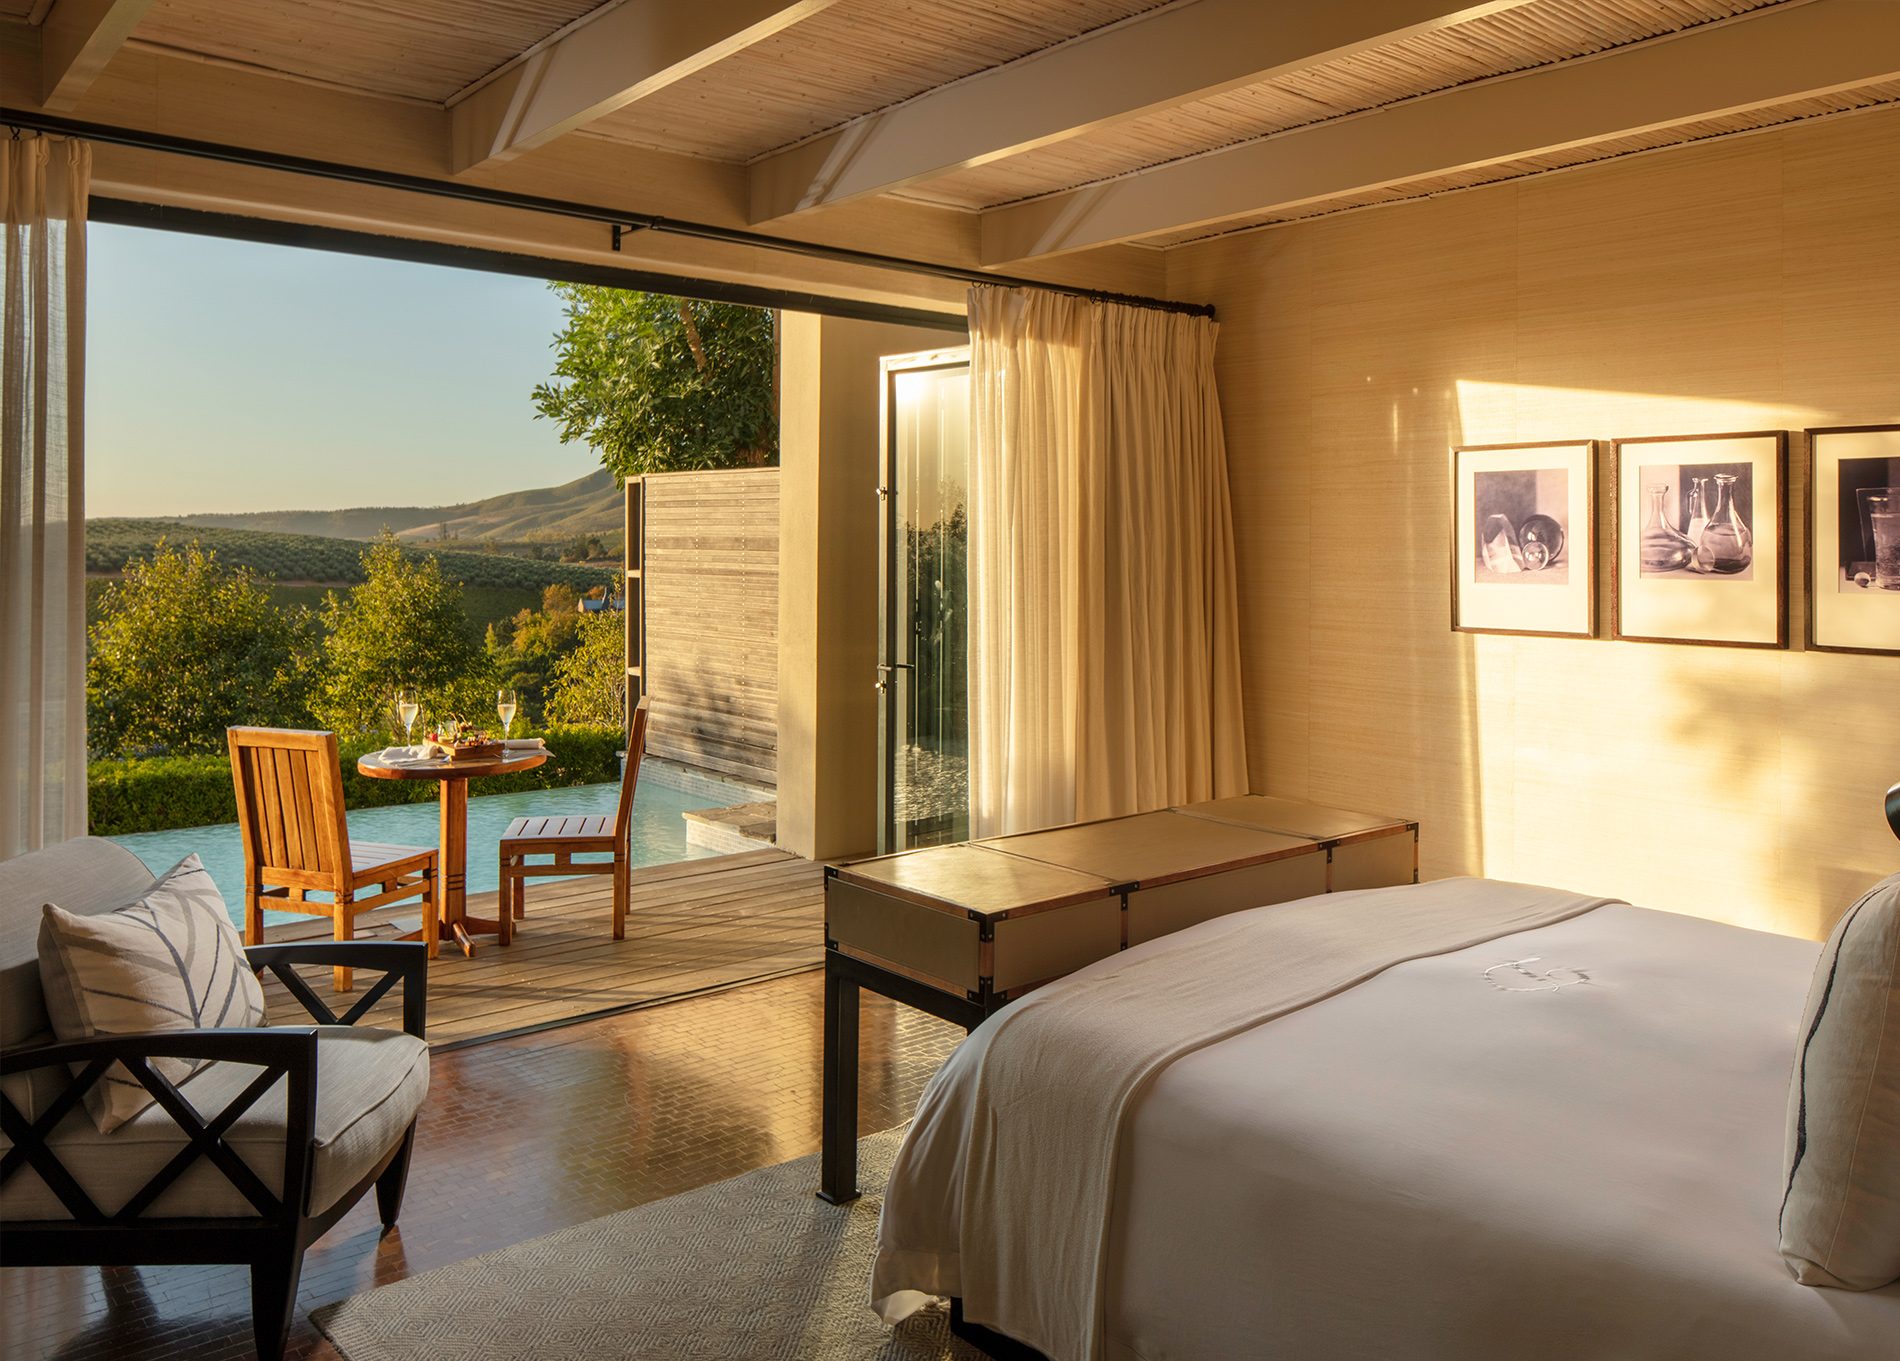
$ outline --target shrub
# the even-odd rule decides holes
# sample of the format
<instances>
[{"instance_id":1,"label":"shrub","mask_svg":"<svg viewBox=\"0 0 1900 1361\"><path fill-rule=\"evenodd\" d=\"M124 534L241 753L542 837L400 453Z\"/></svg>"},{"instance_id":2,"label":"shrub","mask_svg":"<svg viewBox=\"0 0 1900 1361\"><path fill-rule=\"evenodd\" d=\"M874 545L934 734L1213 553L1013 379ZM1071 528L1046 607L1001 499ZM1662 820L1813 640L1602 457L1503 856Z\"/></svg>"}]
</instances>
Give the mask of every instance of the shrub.
<instances>
[{"instance_id":1,"label":"shrub","mask_svg":"<svg viewBox=\"0 0 1900 1361\"><path fill-rule=\"evenodd\" d=\"M95 835L109 836L234 822L237 816L228 756L207 755L94 761L89 767L90 831ZM618 779L616 752L624 746L624 732L615 728L555 727L541 733L551 758L535 770L483 779L470 791L477 796L608 782ZM433 801L439 793L436 781L371 779L358 774L355 763L364 753L381 748L381 741L342 742L340 751L346 806L353 809Z\"/></svg>"},{"instance_id":2,"label":"shrub","mask_svg":"<svg viewBox=\"0 0 1900 1361\"><path fill-rule=\"evenodd\" d=\"M547 702L547 716L550 722L617 728L625 726L627 711L627 675L624 620L619 614L601 613L582 617L577 644L555 661L553 683Z\"/></svg>"},{"instance_id":3,"label":"shrub","mask_svg":"<svg viewBox=\"0 0 1900 1361\"><path fill-rule=\"evenodd\" d=\"M99 752L215 752L224 745L224 728L238 722L297 727L308 721L306 669L312 640L306 611L278 609L266 585L245 567L230 568L195 543L181 550L159 539L149 559L128 563L123 580L106 585L89 636L87 689L89 735Z\"/></svg>"},{"instance_id":4,"label":"shrub","mask_svg":"<svg viewBox=\"0 0 1900 1361\"><path fill-rule=\"evenodd\" d=\"M365 580L342 595L331 594L324 605L323 675L311 706L319 721L348 737L381 732L392 722L395 691L405 686L417 690L425 718L436 719L453 712L473 719L494 702L492 676L462 607L462 588L444 576L434 555L417 561L406 556L391 536L385 536L362 553Z\"/></svg>"}]
</instances>

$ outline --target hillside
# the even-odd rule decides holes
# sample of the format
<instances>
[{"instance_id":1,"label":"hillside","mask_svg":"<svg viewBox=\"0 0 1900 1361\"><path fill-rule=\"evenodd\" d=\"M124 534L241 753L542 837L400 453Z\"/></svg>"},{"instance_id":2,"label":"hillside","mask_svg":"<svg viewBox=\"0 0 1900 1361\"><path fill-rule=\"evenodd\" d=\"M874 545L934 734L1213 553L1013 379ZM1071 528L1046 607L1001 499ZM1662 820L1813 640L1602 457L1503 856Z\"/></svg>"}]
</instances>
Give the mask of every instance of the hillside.
<instances>
[{"instance_id":1,"label":"hillside","mask_svg":"<svg viewBox=\"0 0 1900 1361\"><path fill-rule=\"evenodd\" d=\"M445 507L368 507L323 511L294 510L232 514L197 514L178 517L180 523L200 527L357 540L370 540L387 528L400 538L511 542L560 540L588 534L611 535L622 530L624 501L611 473L603 468L562 486L516 492Z\"/></svg>"},{"instance_id":2,"label":"hillside","mask_svg":"<svg viewBox=\"0 0 1900 1361\"><path fill-rule=\"evenodd\" d=\"M105 519L89 521L87 528L87 571L92 576L118 574L129 559L147 556L160 536L179 546L196 540L226 565L245 566L283 582L355 583L363 579L361 559L365 543L354 538L273 532L254 528L209 527L173 520ZM435 551L446 576L472 587L538 590L548 584L563 583L584 590L600 584L614 589L620 574L613 568L542 561L495 552Z\"/></svg>"}]
</instances>

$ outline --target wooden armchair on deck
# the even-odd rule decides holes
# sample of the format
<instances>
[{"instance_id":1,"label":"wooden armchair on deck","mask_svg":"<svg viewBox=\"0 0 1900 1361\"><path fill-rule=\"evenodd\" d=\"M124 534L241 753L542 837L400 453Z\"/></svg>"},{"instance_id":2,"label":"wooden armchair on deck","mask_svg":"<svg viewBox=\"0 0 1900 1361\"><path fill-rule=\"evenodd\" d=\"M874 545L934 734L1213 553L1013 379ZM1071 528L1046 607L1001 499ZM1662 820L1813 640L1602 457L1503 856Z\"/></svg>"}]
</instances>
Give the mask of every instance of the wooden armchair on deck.
<instances>
[{"instance_id":1,"label":"wooden armchair on deck","mask_svg":"<svg viewBox=\"0 0 1900 1361\"><path fill-rule=\"evenodd\" d=\"M512 941L512 921L524 917L525 878L612 873L613 879L613 939L624 939L630 884L630 842L633 806L647 729L648 701L642 697L634 711L617 809L611 822L603 815L516 818L499 842L499 942L505 946ZM574 854L610 854L612 861L574 862ZM530 864L529 856L551 855L551 862Z\"/></svg>"},{"instance_id":2,"label":"wooden armchair on deck","mask_svg":"<svg viewBox=\"0 0 1900 1361\"><path fill-rule=\"evenodd\" d=\"M421 936L430 959L437 958L440 898L436 849L367 843L352 845L348 829L337 739L333 732L243 728L227 729L241 838L245 849L245 937L247 945L263 944L263 912L268 909L332 918L334 940L352 939L355 917L374 908L419 898L424 909ZM351 969L337 966L334 971L335 991L351 991ZM312 892L329 894L328 901L308 897Z\"/></svg>"}]
</instances>

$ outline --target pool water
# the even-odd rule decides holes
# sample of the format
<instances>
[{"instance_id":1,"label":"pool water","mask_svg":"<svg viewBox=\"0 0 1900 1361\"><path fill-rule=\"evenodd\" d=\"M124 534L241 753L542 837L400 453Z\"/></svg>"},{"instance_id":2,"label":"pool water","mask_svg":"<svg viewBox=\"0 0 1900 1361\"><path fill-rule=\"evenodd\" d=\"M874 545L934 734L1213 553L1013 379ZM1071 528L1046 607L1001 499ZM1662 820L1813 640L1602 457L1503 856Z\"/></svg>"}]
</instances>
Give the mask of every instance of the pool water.
<instances>
[{"instance_id":1,"label":"pool water","mask_svg":"<svg viewBox=\"0 0 1900 1361\"><path fill-rule=\"evenodd\" d=\"M601 784L469 798L467 890L472 893L498 889L497 843L511 820L523 816L614 814L618 804L619 784ZM707 793L687 793L643 777L636 794L631 837L632 863L636 866L670 863L718 853L688 845L684 812L742 802L747 794L735 786L726 796L712 781L697 781ZM233 920L242 928L243 852L237 823L114 836L110 839L134 852L156 874L161 874L195 851L221 891ZM438 803L432 802L360 810L347 815L352 841L431 847L438 843ZM292 914L266 911L266 923L299 919Z\"/></svg>"}]
</instances>

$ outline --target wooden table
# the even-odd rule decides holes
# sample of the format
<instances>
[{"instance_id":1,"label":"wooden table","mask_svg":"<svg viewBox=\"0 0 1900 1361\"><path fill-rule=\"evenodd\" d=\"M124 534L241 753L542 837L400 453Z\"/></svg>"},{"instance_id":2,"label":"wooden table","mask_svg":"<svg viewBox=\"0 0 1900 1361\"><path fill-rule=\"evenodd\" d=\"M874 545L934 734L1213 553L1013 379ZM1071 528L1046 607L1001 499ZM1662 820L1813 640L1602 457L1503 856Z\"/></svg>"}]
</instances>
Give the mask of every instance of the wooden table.
<instances>
[{"instance_id":1,"label":"wooden table","mask_svg":"<svg viewBox=\"0 0 1900 1361\"><path fill-rule=\"evenodd\" d=\"M544 764L549 755L545 750L512 752L493 759L396 765L384 761L378 752L360 758L357 771L368 778L403 780L431 780L439 782L439 882L440 922L443 938L454 937L469 957L475 953L474 934L498 934L501 928L499 920L469 917L466 912L467 830L468 780L529 770Z\"/></svg>"},{"instance_id":2,"label":"wooden table","mask_svg":"<svg viewBox=\"0 0 1900 1361\"><path fill-rule=\"evenodd\" d=\"M922 849L829 866L826 871L826 963L820 1197L836 1204L856 1198L857 1072L860 993L865 988L973 1031L1010 999L1126 948L1227 913L1344 889L1412 883L1417 879L1417 823L1255 795L1114 819Z\"/></svg>"}]
</instances>

